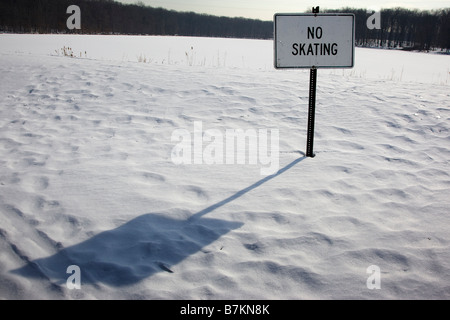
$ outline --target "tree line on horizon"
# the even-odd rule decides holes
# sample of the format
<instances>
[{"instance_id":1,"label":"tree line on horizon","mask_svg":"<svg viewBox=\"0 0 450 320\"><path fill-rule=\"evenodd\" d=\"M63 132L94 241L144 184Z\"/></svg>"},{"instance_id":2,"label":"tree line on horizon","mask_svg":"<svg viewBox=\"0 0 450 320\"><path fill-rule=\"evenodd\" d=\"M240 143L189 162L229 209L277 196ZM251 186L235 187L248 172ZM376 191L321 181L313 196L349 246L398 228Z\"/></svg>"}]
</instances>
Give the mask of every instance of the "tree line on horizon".
<instances>
[{"instance_id":1,"label":"tree line on horizon","mask_svg":"<svg viewBox=\"0 0 450 320\"><path fill-rule=\"evenodd\" d=\"M426 51L434 49L443 49L450 53L450 8L430 11L420 11L416 9L406 9L402 8L384 9L380 10L380 29L369 29L367 26L367 20L372 16L373 12L369 12L365 9L344 8L339 10L325 10L330 13L343 12L355 14L355 37L356 45L364 47L391 48L401 48L409 50L417 50Z\"/></svg>"},{"instance_id":2,"label":"tree line on horizon","mask_svg":"<svg viewBox=\"0 0 450 320\"><path fill-rule=\"evenodd\" d=\"M110 0L1 0L0 5L0 32L23 33L69 33L92 34L166 35L262 39L273 39L273 21L266 21L244 18L235 18L202 14L191 12L180 12L147 6L142 3L130 4L125 4ZM357 46L392 48L400 48L425 51L437 48L450 52L450 8L430 11L423 11L399 8L389 9L382 9L380 13L380 29L369 29L366 23L371 14L366 9L345 8L337 10L321 10L321 12L342 12L355 14L355 38ZM70 15L65 12L70 5L78 5L81 10L81 29L68 30L66 22Z\"/></svg>"}]
</instances>

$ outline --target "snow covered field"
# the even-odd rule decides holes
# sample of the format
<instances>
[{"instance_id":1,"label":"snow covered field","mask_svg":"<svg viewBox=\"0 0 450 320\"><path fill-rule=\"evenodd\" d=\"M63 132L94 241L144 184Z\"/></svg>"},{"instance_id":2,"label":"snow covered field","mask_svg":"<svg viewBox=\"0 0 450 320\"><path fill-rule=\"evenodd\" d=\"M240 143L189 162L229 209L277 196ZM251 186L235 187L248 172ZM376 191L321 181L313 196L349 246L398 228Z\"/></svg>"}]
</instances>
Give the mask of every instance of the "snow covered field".
<instances>
[{"instance_id":1,"label":"snow covered field","mask_svg":"<svg viewBox=\"0 0 450 320\"><path fill-rule=\"evenodd\" d=\"M450 56L357 48L354 69L318 70L315 145L316 158L305 158L309 70L277 70L273 69L273 41L169 37L22 35L0 35L0 299L450 299L450 135ZM225 139L227 130L249 130L258 134L258 143L266 139L277 170L266 175L260 173L267 164L258 153L258 163L194 163L199 150L193 147L192 164L175 164L176 131L192 133L193 144L200 123L203 161L212 140L206 140L208 132ZM276 132L279 136L278 149L259 132ZM81 289L71 289L75 274L81 275ZM76 57L63 56L64 47Z\"/></svg>"}]
</instances>

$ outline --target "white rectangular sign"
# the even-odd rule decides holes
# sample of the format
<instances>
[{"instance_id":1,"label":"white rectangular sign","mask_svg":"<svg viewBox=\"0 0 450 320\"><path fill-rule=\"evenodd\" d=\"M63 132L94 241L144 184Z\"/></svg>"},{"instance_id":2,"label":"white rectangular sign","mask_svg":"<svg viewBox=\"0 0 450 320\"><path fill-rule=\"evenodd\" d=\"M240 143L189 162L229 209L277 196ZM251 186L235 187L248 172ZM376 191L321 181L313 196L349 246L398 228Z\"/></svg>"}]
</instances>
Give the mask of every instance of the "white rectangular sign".
<instances>
[{"instance_id":1,"label":"white rectangular sign","mask_svg":"<svg viewBox=\"0 0 450 320\"><path fill-rule=\"evenodd\" d=\"M318 14L275 14L274 19L274 60L275 68L351 68L354 66L355 28L355 18L354 14Z\"/></svg>"}]
</instances>

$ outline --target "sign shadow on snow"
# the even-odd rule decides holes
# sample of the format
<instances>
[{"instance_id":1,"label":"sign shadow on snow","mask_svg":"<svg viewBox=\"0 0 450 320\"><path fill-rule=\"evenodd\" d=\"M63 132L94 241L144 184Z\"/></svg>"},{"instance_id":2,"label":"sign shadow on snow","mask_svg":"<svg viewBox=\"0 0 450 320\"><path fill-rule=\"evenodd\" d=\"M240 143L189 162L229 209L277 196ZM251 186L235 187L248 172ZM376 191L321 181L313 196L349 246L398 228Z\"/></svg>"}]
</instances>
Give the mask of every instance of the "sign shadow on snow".
<instances>
[{"instance_id":1,"label":"sign shadow on snow","mask_svg":"<svg viewBox=\"0 0 450 320\"><path fill-rule=\"evenodd\" d=\"M196 213L186 220L174 219L162 214L151 213L141 215L115 229L102 232L83 242L63 249L51 256L30 261L24 266L11 272L25 277L46 279L53 283L64 285L71 274L67 272L67 268L72 265L79 266L81 273L81 283L96 285L100 283L115 286L132 285L158 272L164 271L172 273L172 267L218 239L232 230L240 228L244 223L202 217L214 210L240 197L281 174L306 158L302 157L292 162L274 174L266 177L229 197Z\"/></svg>"}]
</instances>

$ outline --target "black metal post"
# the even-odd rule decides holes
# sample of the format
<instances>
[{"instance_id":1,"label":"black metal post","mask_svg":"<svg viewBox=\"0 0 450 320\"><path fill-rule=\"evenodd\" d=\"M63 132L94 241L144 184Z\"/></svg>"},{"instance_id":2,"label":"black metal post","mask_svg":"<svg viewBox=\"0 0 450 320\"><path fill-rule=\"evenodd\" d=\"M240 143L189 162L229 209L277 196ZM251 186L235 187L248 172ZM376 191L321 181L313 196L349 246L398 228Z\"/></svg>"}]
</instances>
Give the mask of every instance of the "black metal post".
<instances>
[{"instance_id":1,"label":"black metal post","mask_svg":"<svg viewBox=\"0 0 450 320\"><path fill-rule=\"evenodd\" d=\"M317 69L314 65L310 70L310 80L309 99L308 122L307 134L307 138L306 157L313 157L316 155L313 153L314 135L315 113L316 91L317 73ZM319 13L319 7L312 7L312 13L316 14Z\"/></svg>"},{"instance_id":2,"label":"black metal post","mask_svg":"<svg viewBox=\"0 0 450 320\"><path fill-rule=\"evenodd\" d=\"M306 157L313 157L315 156L313 152L314 135L315 113L316 92L317 72L317 68L313 67L310 70L310 78L309 101L308 119L307 138L307 142Z\"/></svg>"}]
</instances>

